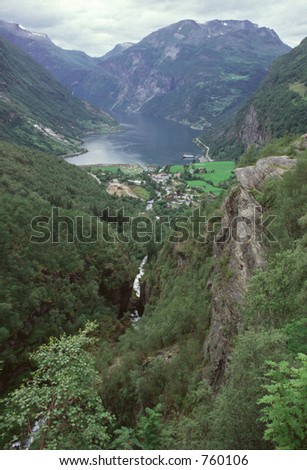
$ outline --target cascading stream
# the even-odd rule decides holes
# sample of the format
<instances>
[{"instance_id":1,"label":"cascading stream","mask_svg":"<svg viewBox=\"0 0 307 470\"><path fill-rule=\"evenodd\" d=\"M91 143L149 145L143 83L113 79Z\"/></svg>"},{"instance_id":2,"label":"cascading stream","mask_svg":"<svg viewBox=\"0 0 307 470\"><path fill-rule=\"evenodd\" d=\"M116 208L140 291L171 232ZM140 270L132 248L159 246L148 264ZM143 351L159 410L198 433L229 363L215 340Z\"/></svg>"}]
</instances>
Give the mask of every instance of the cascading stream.
<instances>
[{"instance_id":1,"label":"cascading stream","mask_svg":"<svg viewBox=\"0 0 307 470\"><path fill-rule=\"evenodd\" d=\"M147 261L148 257L147 254L143 259L141 263L139 268L138 273L135 278L133 285L133 292L134 292L137 299L140 299L141 287L141 280L145 272L145 265ZM140 319L139 311L136 309L131 313L130 317L131 321L133 324L137 323Z\"/></svg>"}]
</instances>

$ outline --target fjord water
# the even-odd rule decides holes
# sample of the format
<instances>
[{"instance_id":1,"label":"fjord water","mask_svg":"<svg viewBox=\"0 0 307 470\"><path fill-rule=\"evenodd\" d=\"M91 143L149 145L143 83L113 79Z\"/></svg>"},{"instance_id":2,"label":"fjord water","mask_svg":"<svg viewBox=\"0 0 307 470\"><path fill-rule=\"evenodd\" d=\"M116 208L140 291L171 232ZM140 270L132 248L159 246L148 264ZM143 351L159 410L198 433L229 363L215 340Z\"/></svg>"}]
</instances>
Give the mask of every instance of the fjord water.
<instances>
[{"instance_id":1,"label":"fjord water","mask_svg":"<svg viewBox=\"0 0 307 470\"><path fill-rule=\"evenodd\" d=\"M123 128L123 132L113 134L99 135L94 135L86 137L83 145L89 152L75 157L67 158L68 162L78 165L100 164L116 164L120 163L135 164L150 164L162 166L166 164L182 163L181 153L185 153L200 154L200 149L191 141L200 134L200 131L195 130L183 125L162 119L146 116L139 114L130 115L120 114L113 114Z\"/></svg>"}]
</instances>

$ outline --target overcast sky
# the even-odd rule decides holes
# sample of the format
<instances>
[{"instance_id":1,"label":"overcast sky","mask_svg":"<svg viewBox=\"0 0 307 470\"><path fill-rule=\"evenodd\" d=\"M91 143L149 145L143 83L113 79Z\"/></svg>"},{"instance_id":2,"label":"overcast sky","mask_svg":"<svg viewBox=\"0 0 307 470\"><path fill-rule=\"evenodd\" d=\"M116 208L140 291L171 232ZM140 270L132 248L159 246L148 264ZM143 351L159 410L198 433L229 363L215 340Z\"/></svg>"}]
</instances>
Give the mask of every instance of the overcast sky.
<instances>
[{"instance_id":1,"label":"overcast sky","mask_svg":"<svg viewBox=\"0 0 307 470\"><path fill-rule=\"evenodd\" d=\"M201 23L215 19L227 20L234 19L247 19L258 24L274 29L285 43L295 47L307 34L307 0L189 0L185 1L171 0L0 0L0 19L18 23L32 31L47 33L50 38L58 45L64 48L82 50L93 56L100 56L107 52L120 42L137 42L153 31L183 19L193 19Z\"/></svg>"}]
</instances>

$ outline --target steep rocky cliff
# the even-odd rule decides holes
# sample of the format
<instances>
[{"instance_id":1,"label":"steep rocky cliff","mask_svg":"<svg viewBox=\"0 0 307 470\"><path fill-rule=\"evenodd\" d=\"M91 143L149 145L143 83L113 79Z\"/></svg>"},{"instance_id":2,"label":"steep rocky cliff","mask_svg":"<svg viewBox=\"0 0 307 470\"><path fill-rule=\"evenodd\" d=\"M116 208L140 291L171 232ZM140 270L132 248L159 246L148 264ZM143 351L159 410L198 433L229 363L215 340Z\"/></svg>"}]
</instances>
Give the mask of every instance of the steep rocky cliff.
<instances>
[{"instance_id":1,"label":"steep rocky cliff","mask_svg":"<svg viewBox=\"0 0 307 470\"><path fill-rule=\"evenodd\" d=\"M238 184L230 193L224 202L223 209L224 213L220 231L214 243L214 253L215 263L208 286L211 290L212 298L211 318L209 332L204 345L204 353L207 364L211 382L217 386L221 383L232 349L236 334L240 331L241 319L241 310L250 278L254 271L266 267L265 250L262 240L265 235L262 224L261 207L254 197L251 190L261 190L263 183L270 177L280 178L285 171L294 166L296 162L285 156L279 157L272 156L259 160L256 165L235 170Z\"/></svg>"},{"instance_id":2,"label":"steep rocky cliff","mask_svg":"<svg viewBox=\"0 0 307 470\"><path fill-rule=\"evenodd\" d=\"M244 146L245 149L252 145L258 147L270 141L272 137L272 133L269 129L264 129L259 120L259 116L255 107L252 103L248 109L246 113L241 127L238 133L238 139Z\"/></svg>"}]
</instances>

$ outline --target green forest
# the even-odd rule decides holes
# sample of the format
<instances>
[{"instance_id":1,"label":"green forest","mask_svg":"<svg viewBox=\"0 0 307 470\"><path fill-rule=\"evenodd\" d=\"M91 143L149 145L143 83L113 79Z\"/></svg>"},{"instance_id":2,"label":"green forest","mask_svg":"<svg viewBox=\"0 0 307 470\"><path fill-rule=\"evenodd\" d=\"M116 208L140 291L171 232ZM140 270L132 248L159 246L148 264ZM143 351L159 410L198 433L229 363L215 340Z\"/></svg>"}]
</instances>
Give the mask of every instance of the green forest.
<instances>
[{"instance_id":1,"label":"green forest","mask_svg":"<svg viewBox=\"0 0 307 470\"><path fill-rule=\"evenodd\" d=\"M63 224L60 243L29 244L31 218L38 214L49 216L53 204L60 208L62 216L84 214L85 219L102 212L106 206L116 209L119 200L111 196L82 169L73 166L60 159L3 143L1 149L1 325L2 397L1 439L3 448L9 448L16 440L25 443L35 422L41 423L30 448L61 449L243 449L304 449L306 445L306 367L307 351L306 290L307 258L306 254L307 152L297 152L298 165L281 179L271 179L256 195L266 213L276 215L273 230L278 242L266 245L267 270L255 272L250 281L248 291L240 308L240 332L230 336L232 350L224 376L217 381L204 356L203 345L210 328L211 296L210 285L214 263L212 233L205 244L191 239L182 244L166 240L159 246L99 242L91 243L68 243ZM127 319L128 302L123 302L145 253L150 254L143 282L148 299L142 319L135 328ZM201 207L202 214L219 215L222 198L209 201L204 198ZM229 266L222 264L220 276L226 280L232 277ZM128 210L139 213L138 202L126 199ZM246 165L251 157L247 154L242 160ZM266 155L263 148L258 156Z\"/></svg>"},{"instance_id":2,"label":"green forest","mask_svg":"<svg viewBox=\"0 0 307 470\"><path fill-rule=\"evenodd\" d=\"M307 37L299 45L286 54L277 59L273 64L259 89L242 107L236 115L234 119L217 129L204 133L203 138L204 142L210 145L211 151L222 160L234 159L238 160L242 153L247 150L249 146L254 145L258 147L268 143L275 138L281 138L287 135L291 137L306 133L307 120L306 105L307 59Z\"/></svg>"}]
</instances>

